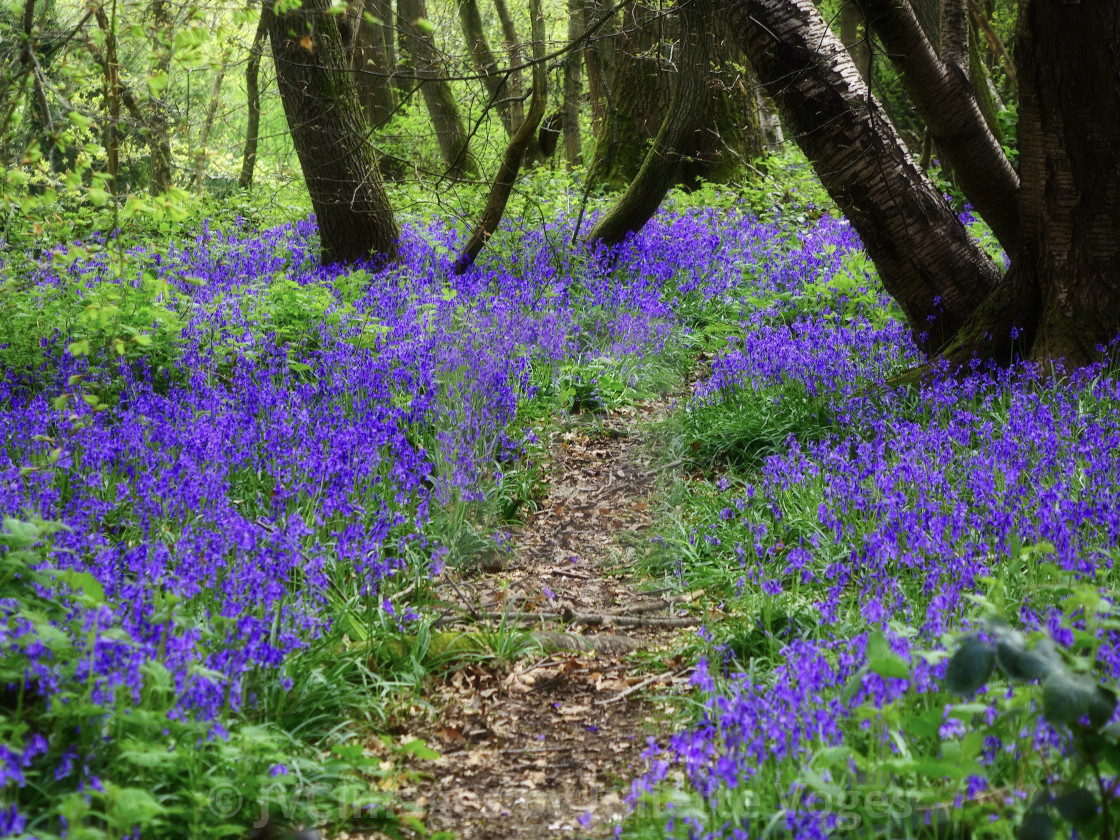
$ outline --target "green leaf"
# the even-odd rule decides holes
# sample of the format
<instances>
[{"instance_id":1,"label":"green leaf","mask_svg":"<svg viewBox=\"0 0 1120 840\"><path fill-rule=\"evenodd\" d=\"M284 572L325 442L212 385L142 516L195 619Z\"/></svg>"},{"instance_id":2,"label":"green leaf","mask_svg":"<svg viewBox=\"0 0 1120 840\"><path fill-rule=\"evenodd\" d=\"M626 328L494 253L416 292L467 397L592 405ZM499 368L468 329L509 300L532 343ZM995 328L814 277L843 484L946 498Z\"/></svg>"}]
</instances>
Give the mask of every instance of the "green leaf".
<instances>
[{"instance_id":1,"label":"green leaf","mask_svg":"<svg viewBox=\"0 0 1120 840\"><path fill-rule=\"evenodd\" d=\"M1075 788L1064 793L1055 798L1053 803L1059 814L1067 821L1077 827L1082 827L1091 823L1096 817L1098 813L1098 802L1096 796L1086 788Z\"/></svg>"},{"instance_id":2,"label":"green leaf","mask_svg":"<svg viewBox=\"0 0 1120 840\"><path fill-rule=\"evenodd\" d=\"M109 806L108 810L115 824L122 829L137 826L143 827L156 817L167 811L147 790L131 787L119 787L110 783L106 783L106 796Z\"/></svg>"},{"instance_id":3,"label":"green leaf","mask_svg":"<svg viewBox=\"0 0 1120 840\"><path fill-rule=\"evenodd\" d=\"M163 70L157 70L148 80L148 87L152 97L158 98L163 91L168 87L169 79L167 72Z\"/></svg>"},{"instance_id":4,"label":"green leaf","mask_svg":"<svg viewBox=\"0 0 1120 840\"><path fill-rule=\"evenodd\" d=\"M426 746L426 743L422 739L417 739L402 745L401 750L404 752L409 753L426 760L437 760L441 757L438 752Z\"/></svg>"},{"instance_id":5,"label":"green leaf","mask_svg":"<svg viewBox=\"0 0 1120 840\"><path fill-rule=\"evenodd\" d=\"M945 685L949 692L960 695L971 695L988 682L994 669L996 658L992 645L975 638L966 641L950 659L946 672Z\"/></svg>"},{"instance_id":6,"label":"green leaf","mask_svg":"<svg viewBox=\"0 0 1120 840\"><path fill-rule=\"evenodd\" d=\"M104 589L96 578L88 572L73 570L65 570L51 573L55 579L96 603L102 603L105 598Z\"/></svg>"},{"instance_id":7,"label":"green leaf","mask_svg":"<svg viewBox=\"0 0 1120 840\"><path fill-rule=\"evenodd\" d=\"M68 345L68 352L73 356L81 356L88 355L90 348L90 343L88 339L81 339Z\"/></svg>"},{"instance_id":8,"label":"green leaf","mask_svg":"<svg viewBox=\"0 0 1120 840\"><path fill-rule=\"evenodd\" d=\"M1026 815L1016 834L1017 840L1052 840L1057 832L1050 815L1042 810L1034 810Z\"/></svg>"},{"instance_id":9,"label":"green leaf","mask_svg":"<svg viewBox=\"0 0 1120 840\"><path fill-rule=\"evenodd\" d=\"M1050 723L1072 725L1088 714L1097 687L1094 682L1083 677L1057 672L1048 677L1043 686L1043 714Z\"/></svg>"},{"instance_id":10,"label":"green leaf","mask_svg":"<svg viewBox=\"0 0 1120 840\"><path fill-rule=\"evenodd\" d=\"M888 657L879 658L869 661L868 666L870 671L884 677L907 679L910 675L909 663L899 655L893 653Z\"/></svg>"},{"instance_id":11,"label":"green leaf","mask_svg":"<svg viewBox=\"0 0 1120 840\"><path fill-rule=\"evenodd\" d=\"M1117 694L1111 689L1097 684L1090 701L1088 712L1091 725L1098 730L1102 728L1111 721L1117 706Z\"/></svg>"}]
</instances>

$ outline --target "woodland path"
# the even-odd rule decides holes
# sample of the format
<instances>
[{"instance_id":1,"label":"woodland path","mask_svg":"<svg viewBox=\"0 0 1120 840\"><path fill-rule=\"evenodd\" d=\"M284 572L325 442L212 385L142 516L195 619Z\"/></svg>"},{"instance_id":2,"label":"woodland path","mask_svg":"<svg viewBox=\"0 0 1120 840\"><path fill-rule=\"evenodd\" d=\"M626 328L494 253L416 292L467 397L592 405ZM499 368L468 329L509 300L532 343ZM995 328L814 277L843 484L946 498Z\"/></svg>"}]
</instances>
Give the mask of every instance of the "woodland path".
<instances>
[{"instance_id":1,"label":"woodland path","mask_svg":"<svg viewBox=\"0 0 1120 840\"><path fill-rule=\"evenodd\" d=\"M650 735L664 736L664 695L669 691L687 691L689 667L670 652L699 621L685 612L685 598L664 596L636 573L634 560L650 539L654 497L662 470L641 431L670 410L673 394L604 415L578 416L552 436L548 449L550 486L537 511L512 532L514 549L505 568L457 577L439 591L475 617L454 626L478 629L513 622L532 631L540 646L510 669L484 663L462 667L436 686L426 699L437 712L410 724L410 731L441 752L441 758L424 769L432 775L400 794L424 811L429 832L448 831L461 840L610 836L628 809L623 801L631 779L646 771L643 753Z\"/></svg>"}]
</instances>

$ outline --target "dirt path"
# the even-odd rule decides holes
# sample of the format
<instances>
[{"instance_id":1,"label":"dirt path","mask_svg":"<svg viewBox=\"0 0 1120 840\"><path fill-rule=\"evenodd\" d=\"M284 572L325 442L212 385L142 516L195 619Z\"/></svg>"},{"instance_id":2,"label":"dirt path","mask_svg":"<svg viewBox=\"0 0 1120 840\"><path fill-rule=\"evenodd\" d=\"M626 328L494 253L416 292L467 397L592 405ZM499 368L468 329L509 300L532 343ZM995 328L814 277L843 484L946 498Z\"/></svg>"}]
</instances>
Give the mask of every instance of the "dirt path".
<instances>
[{"instance_id":1,"label":"dirt path","mask_svg":"<svg viewBox=\"0 0 1120 840\"><path fill-rule=\"evenodd\" d=\"M687 666L670 658L668 643L694 623L680 603L672 603L631 577L634 553L647 543L652 519L651 503L660 471L638 431L669 409L669 398L577 423L554 436L549 447L551 487L539 510L513 533L515 550L506 569L458 578L440 593L477 615L475 627L498 627L500 615L536 632L542 647L511 670L480 664L460 668L427 697L438 713L415 732L443 754L428 769L433 776L403 794L426 811L428 831L449 831L462 840L567 836L610 836L626 810L622 797L631 779L646 769L641 754L662 717L650 696L687 683ZM593 651L572 652L572 647L591 647Z\"/></svg>"}]
</instances>

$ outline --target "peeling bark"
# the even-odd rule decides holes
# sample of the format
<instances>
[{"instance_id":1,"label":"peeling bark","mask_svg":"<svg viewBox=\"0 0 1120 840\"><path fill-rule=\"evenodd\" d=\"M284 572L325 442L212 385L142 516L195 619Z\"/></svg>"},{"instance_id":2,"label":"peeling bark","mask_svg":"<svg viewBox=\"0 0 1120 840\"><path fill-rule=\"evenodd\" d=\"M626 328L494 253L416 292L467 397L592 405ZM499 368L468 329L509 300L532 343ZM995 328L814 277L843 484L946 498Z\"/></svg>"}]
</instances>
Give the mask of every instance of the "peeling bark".
<instances>
[{"instance_id":1,"label":"peeling bark","mask_svg":"<svg viewBox=\"0 0 1120 840\"><path fill-rule=\"evenodd\" d=\"M873 26L902 77L903 83L925 121L940 154L947 158L962 190L991 228L1002 246L1011 253L1016 246L1019 179L990 128L973 94L968 75L968 16L963 17L963 36L942 26L943 38L956 58L949 65L938 57L907 0L867 0ZM956 43L962 36L964 40L963 48ZM956 17L949 22L956 26ZM963 57L956 52L962 48Z\"/></svg>"},{"instance_id":2,"label":"peeling bark","mask_svg":"<svg viewBox=\"0 0 1120 840\"><path fill-rule=\"evenodd\" d=\"M884 285L906 314L917 342L928 352L945 346L998 283L1001 274L976 243L911 156L844 48L810 0L731 0L731 21L757 74L780 107L788 125L828 191L860 235Z\"/></svg>"}]
</instances>

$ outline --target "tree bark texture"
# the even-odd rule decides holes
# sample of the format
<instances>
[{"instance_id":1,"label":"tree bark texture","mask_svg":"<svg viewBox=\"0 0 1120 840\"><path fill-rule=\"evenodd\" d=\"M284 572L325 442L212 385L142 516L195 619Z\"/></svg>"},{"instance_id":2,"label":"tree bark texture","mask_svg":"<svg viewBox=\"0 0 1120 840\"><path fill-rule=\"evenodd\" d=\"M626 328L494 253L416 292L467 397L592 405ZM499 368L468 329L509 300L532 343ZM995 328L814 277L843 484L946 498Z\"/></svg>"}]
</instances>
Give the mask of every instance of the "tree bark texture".
<instances>
[{"instance_id":1,"label":"tree bark texture","mask_svg":"<svg viewBox=\"0 0 1120 840\"><path fill-rule=\"evenodd\" d=\"M668 48L671 42L665 31L667 20L656 7L644 2L635 2L623 9L614 46L614 76L606 118L601 124L601 133L596 135L596 147L589 170L591 179L614 190L622 190L637 174L651 142L657 133L671 102L672 89L666 78L668 74L662 47Z\"/></svg>"},{"instance_id":2,"label":"tree bark texture","mask_svg":"<svg viewBox=\"0 0 1120 840\"><path fill-rule=\"evenodd\" d=\"M504 214L513 186L527 151L546 110L547 102L547 74L544 59L545 24L540 0L530 0L530 11L533 45L533 88L529 111L508 144L479 222L453 267L454 274L461 274L467 270L498 227Z\"/></svg>"},{"instance_id":3,"label":"tree bark texture","mask_svg":"<svg viewBox=\"0 0 1120 840\"><path fill-rule=\"evenodd\" d=\"M381 126L391 117L397 105L396 91L391 80L395 65L395 31L392 24L391 4L382 0L369 0L357 21L356 44L352 59L358 95L369 124L373 127Z\"/></svg>"},{"instance_id":4,"label":"tree bark texture","mask_svg":"<svg viewBox=\"0 0 1120 840\"><path fill-rule=\"evenodd\" d=\"M469 139L445 70L443 61L430 33L422 31L417 24L428 19L424 0L397 0L398 19L404 36L404 45L411 59L412 68L420 81L420 89L436 134L443 162L447 169L447 175L453 178L471 177L479 175L479 167L469 148Z\"/></svg>"},{"instance_id":5,"label":"tree bark texture","mask_svg":"<svg viewBox=\"0 0 1120 840\"><path fill-rule=\"evenodd\" d=\"M368 256L395 257L399 233L367 134L366 122L358 100L349 63L335 17L330 14L331 0L303 0L301 8L277 16L270 0L265 0L263 14L271 43L281 98L314 210L322 242L321 260L325 264L354 261Z\"/></svg>"},{"instance_id":6,"label":"tree bark texture","mask_svg":"<svg viewBox=\"0 0 1120 840\"><path fill-rule=\"evenodd\" d=\"M1038 359L1064 358L1069 365L1079 365L1102 357L1100 349L1120 333L1120 62L1120 4L1108 2L1055 3L1044 0L1021 0L1017 52L1021 98L1018 136L1023 187L1020 208L1020 248L1012 262L1018 301L1035 288L1041 307L1036 336L1030 342L1031 323L1019 323L1031 356Z\"/></svg>"},{"instance_id":7,"label":"tree bark texture","mask_svg":"<svg viewBox=\"0 0 1120 840\"><path fill-rule=\"evenodd\" d=\"M925 121L940 155L948 158L960 187L990 226L1002 246L1010 252L1014 250L1017 225L1019 179L977 104L968 75L968 18L962 17L963 35L954 31L946 24L958 25L955 17L942 24L943 43L954 58L950 64L939 58L907 0L867 0L872 24L901 75L903 83Z\"/></svg>"},{"instance_id":8,"label":"tree bark texture","mask_svg":"<svg viewBox=\"0 0 1120 840\"><path fill-rule=\"evenodd\" d=\"M592 133L597 143L608 134L608 123L614 111L612 92L614 83L615 67L615 36L617 32L616 19L607 23L586 42L583 52L587 75L592 121ZM604 0L583 0L583 24L586 29L606 10Z\"/></svg>"},{"instance_id":9,"label":"tree bark texture","mask_svg":"<svg viewBox=\"0 0 1120 840\"><path fill-rule=\"evenodd\" d=\"M508 136L513 136L517 127L512 122L510 103L510 90L507 80L508 73L502 72L487 40L477 0L459 0L458 9L461 26L476 69L481 77L489 97L489 105L497 110Z\"/></svg>"},{"instance_id":10,"label":"tree bark texture","mask_svg":"<svg viewBox=\"0 0 1120 840\"><path fill-rule=\"evenodd\" d=\"M653 216L667 192L680 178L684 160L681 151L696 142L694 136L705 118L708 96L707 85L714 44L714 0L689 0L679 6L681 33L680 73L671 104L658 132L653 147L646 156L638 173L622 196L589 233L588 241L612 245L622 241L627 235L640 229Z\"/></svg>"},{"instance_id":11,"label":"tree bark texture","mask_svg":"<svg viewBox=\"0 0 1120 840\"><path fill-rule=\"evenodd\" d=\"M239 189L246 190L252 185L258 146L261 109L259 87L259 71L264 45L264 40L267 36L267 17L263 7L254 36L246 66L247 128L242 160L242 165L239 177ZM263 1L267 6L268 0Z\"/></svg>"},{"instance_id":12,"label":"tree bark texture","mask_svg":"<svg viewBox=\"0 0 1120 840\"><path fill-rule=\"evenodd\" d=\"M582 72L583 49L571 49L564 58L563 71L563 95L562 128L564 140L566 166L569 171L582 164L582 149L580 125L580 104L582 89ZM572 43L583 33L583 0L568 0L568 43Z\"/></svg>"},{"instance_id":13,"label":"tree bark texture","mask_svg":"<svg viewBox=\"0 0 1120 840\"><path fill-rule=\"evenodd\" d=\"M677 43L681 30L679 18L690 0L678 3L672 15L649 5L631 5L625 9L616 50L616 72L612 98L616 105L614 124L598 138L590 170L592 179L613 189L622 189L636 177L667 115L679 82L690 69L683 57L683 48ZM722 15L715 15L708 27L708 61L703 71L706 75L696 105L704 114L692 138L679 146L675 152L692 160L679 174L686 183L695 184L700 178L723 183L738 173L742 161L759 156L763 145L757 108L750 94L749 81L741 67L741 52Z\"/></svg>"},{"instance_id":14,"label":"tree bark texture","mask_svg":"<svg viewBox=\"0 0 1120 840\"><path fill-rule=\"evenodd\" d=\"M152 95L149 104L147 126L149 137L149 191L152 196L161 195L172 187L171 155L167 95L167 78L170 71L172 55L173 23L168 0L153 0L151 7L153 23L152 49L156 60L156 71L164 80L164 87Z\"/></svg>"},{"instance_id":15,"label":"tree bark texture","mask_svg":"<svg viewBox=\"0 0 1120 840\"><path fill-rule=\"evenodd\" d=\"M842 43L833 35L811 0L731 0L731 21L758 76L781 109L788 125L826 188L858 232L886 288L907 316L917 343L928 351L936 351L949 341L997 284L1001 273L976 243L910 154L866 84Z\"/></svg>"}]
</instances>

